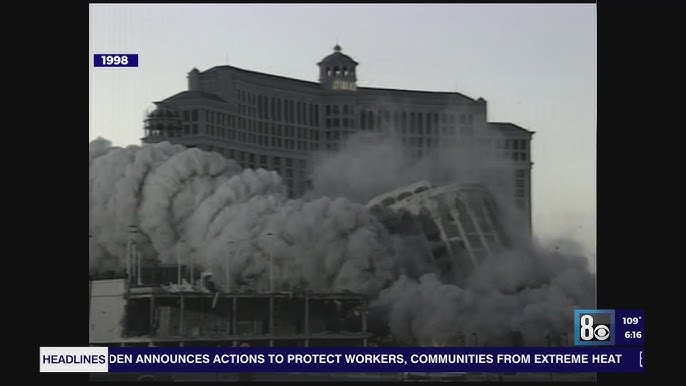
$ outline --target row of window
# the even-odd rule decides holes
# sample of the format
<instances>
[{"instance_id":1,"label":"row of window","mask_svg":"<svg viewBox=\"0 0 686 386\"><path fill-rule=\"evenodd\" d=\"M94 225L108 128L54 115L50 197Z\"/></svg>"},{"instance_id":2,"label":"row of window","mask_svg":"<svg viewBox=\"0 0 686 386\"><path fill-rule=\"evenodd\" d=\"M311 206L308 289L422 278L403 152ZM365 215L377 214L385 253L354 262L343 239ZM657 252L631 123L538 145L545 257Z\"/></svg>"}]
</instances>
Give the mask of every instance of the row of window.
<instances>
[{"instance_id":1,"label":"row of window","mask_svg":"<svg viewBox=\"0 0 686 386\"><path fill-rule=\"evenodd\" d=\"M346 104L342 104L344 105L326 105L325 107L325 111L327 116L334 115L344 114L344 115L349 114L353 114L354 112L354 108L352 105Z\"/></svg>"},{"instance_id":2,"label":"row of window","mask_svg":"<svg viewBox=\"0 0 686 386\"><path fill-rule=\"evenodd\" d=\"M347 66L340 67L336 66L332 67L327 67L324 71L325 75L329 77L333 76L337 76L344 75L342 76L354 75L354 69L350 68L349 70Z\"/></svg>"},{"instance_id":3,"label":"row of window","mask_svg":"<svg viewBox=\"0 0 686 386\"><path fill-rule=\"evenodd\" d=\"M222 127L208 126L203 134L251 145L283 149L295 151L319 151L319 132L315 130L310 130L286 126L283 131L281 125L275 125L272 129L272 136L266 130L264 135L244 132ZM402 140L403 145L411 147L429 148L471 147L473 141L456 138L441 138L410 137L404 136ZM154 137L159 136L178 137L199 134L197 124L183 126L183 135L177 127L156 126L152 129L146 129L148 136ZM514 161L527 161L528 155L526 151L512 151L499 149L495 155L499 154L501 158L510 159ZM327 131L325 137L326 141L345 141L352 132L340 131ZM480 142L481 146L493 144L489 142ZM338 149L332 145L326 148L332 150ZM515 144L520 140L512 140ZM281 137L282 132L287 138ZM519 148L526 147L520 144ZM495 143L501 143L498 139ZM309 131L309 142L307 137ZM490 155L489 151L484 153Z\"/></svg>"},{"instance_id":4,"label":"row of window","mask_svg":"<svg viewBox=\"0 0 686 386\"><path fill-rule=\"evenodd\" d=\"M240 134L255 135L253 134L277 137L282 137L303 140L319 141L319 130L315 129L310 129L299 127L271 124L271 131L270 129L270 125L259 122L254 125L250 124L248 130L241 130L240 125L238 130L230 128L215 126L211 126L207 125L205 133L210 136L214 136L231 139L236 139L236 133ZM257 130L251 130L255 128Z\"/></svg>"},{"instance_id":5,"label":"row of window","mask_svg":"<svg viewBox=\"0 0 686 386\"><path fill-rule=\"evenodd\" d=\"M515 171L515 178L514 182L515 184L515 198L516 206L520 209L526 209L526 204L524 198L526 198L526 194L527 186L525 176L526 178L526 171L521 169ZM512 153L517 155L517 152Z\"/></svg>"},{"instance_id":6,"label":"row of window","mask_svg":"<svg viewBox=\"0 0 686 386\"><path fill-rule=\"evenodd\" d=\"M296 160L289 158L251 153L237 150L210 146L206 148L209 151L215 151L230 159L232 159L239 163L242 167L254 169L261 168L268 170L274 170L286 179L292 179L297 178L305 181L307 173L307 164L305 160Z\"/></svg>"},{"instance_id":7,"label":"row of window","mask_svg":"<svg viewBox=\"0 0 686 386\"><path fill-rule=\"evenodd\" d=\"M238 105L238 113L243 116L280 122L306 125L315 127L319 126L319 105L314 103L281 98L250 93L237 88L237 96L240 103Z\"/></svg>"},{"instance_id":8,"label":"row of window","mask_svg":"<svg viewBox=\"0 0 686 386\"><path fill-rule=\"evenodd\" d=\"M445 136L453 136L457 134L457 127L440 125L440 134L438 120L439 114L435 113L394 112L391 119L391 113L387 111L373 111L362 110L359 119L359 125L361 130L376 130L381 128L383 124L390 123L402 134L437 136L441 134ZM205 109L205 122L212 124L233 127L237 125L239 130L255 131L266 134L270 123L258 121L242 117L237 118L232 115ZM286 123L291 123L309 125L313 127L318 127L318 106L314 105L312 120L307 121L302 119L302 114L296 114L295 119L291 119L293 104L288 101L287 111L291 111L287 116ZM346 117L340 118L325 119L325 128L330 129L345 128L355 128L354 119ZM526 140L505 140L504 149L526 150L527 146ZM184 110L184 122L194 122L198 120L198 110ZM463 126L458 129L463 137L475 134L472 126ZM455 123L456 114L441 114L441 122ZM331 111L334 115L339 113L339 105L326 105L327 115ZM472 115L461 114L460 123L468 124L472 123ZM343 104L342 109L344 114L353 112L352 105ZM239 108L239 113L248 116L252 116L242 111L247 107L242 104ZM298 108L304 108L305 104L298 102ZM498 140L498 148L503 147ZM273 132L275 123L271 123Z\"/></svg>"},{"instance_id":9,"label":"row of window","mask_svg":"<svg viewBox=\"0 0 686 386\"><path fill-rule=\"evenodd\" d=\"M275 121L315 126L319 126L319 105L315 103L275 97L252 93L241 89L236 89L239 102L239 115L264 119L270 119ZM415 128L422 130L424 126L430 130L432 126L437 127L439 122L444 123L456 124L457 120L457 114L441 113L432 113L396 111L392 113L385 109L371 111L361 110L360 123L362 129L379 129L382 124L382 118L387 123L391 123L391 116L394 127ZM354 114L354 106L350 104L330 104L325 106L325 111L327 116L342 114ZM459 123L469 125L473 124L474 118L471 114L459 114ZM193 121L197 120L197 111L193 110ZM208 116L208 120L213 118Z\"/></svg>"}]
</instances>

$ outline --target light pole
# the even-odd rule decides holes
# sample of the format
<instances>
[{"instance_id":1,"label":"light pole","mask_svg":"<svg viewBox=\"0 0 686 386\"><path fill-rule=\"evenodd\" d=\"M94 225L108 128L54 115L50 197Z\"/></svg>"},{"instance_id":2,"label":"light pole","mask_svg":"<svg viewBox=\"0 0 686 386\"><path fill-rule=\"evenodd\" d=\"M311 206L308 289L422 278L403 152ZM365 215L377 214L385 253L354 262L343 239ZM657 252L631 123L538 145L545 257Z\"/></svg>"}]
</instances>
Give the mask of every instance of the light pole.
<instances>
[{"instance_id":1,"label":"light pole","mask_svg":"<svg viewBox=\"0 0 686 386\"><path fill-rule=\"evenodd\" d=\"M225 279L226 286L225 290L228 294L230 291L230 266L231 254L229 254L226 260L225 275L226 281ZM228 241L227 244L233 245L236 242L232 241Z\"/></svg>"},{"instance_id":2,"label":"light pole","mask_svg":"<svg viewBox=\"0 0 686 386\"><path fill-rule=\"evenodd\" d=\"M184 243L184 239L180 239L177 245L177 285L181 287L181 251L182 243Z\"/></svg>"},{"instance_id":3,"label":"light pole","mask_svg":"<svg viewBox=\"0 0 686 386\"><path fill-rule=\"evenodd\" d=\"M129 225L129 247L127 253L127 279L129 286L132 286L134 282L133 279L136 274L136 253L137 249L136 242L136 235L138 230L136 225Z\"/></svg>"},{"instance_id":4,"label":"light pole","mask_svg":"<svg viewBox=\"0 0 686 386\"><path fill-rule=\"evenodd\" d=\"M474 347L478 347L477 334L475 331L474 333L472 333L474 345Z\"/></svg>"},{"instance_id":5,"label":"light pole","mask_svg":"<svg viewBox=\"0 0 686 386\"><path fill-rule=\"evenodd\" d=\"M269 331L270 335L275 336L274 325L274 307L273 284L273 268L271 248L271 238L272 234L273 233L269 232L264 234L269 237L268 245L269 265L269 327ZM270 339L269 343L270 347L273 346L273 340Z\"/></svg>"},{"instance_id":6,"label":"light pole","mask_svg":"<svg viewBox=\"0 0 686 386\"><path fill-rule=\"evenodd\" d=\"M269 268L269 289L270 293L273 293L273 259L271 249L271 236L274 235L270 232L264 234L267 236L270 236L268 243Z\"/></svg>"}]
</instances>

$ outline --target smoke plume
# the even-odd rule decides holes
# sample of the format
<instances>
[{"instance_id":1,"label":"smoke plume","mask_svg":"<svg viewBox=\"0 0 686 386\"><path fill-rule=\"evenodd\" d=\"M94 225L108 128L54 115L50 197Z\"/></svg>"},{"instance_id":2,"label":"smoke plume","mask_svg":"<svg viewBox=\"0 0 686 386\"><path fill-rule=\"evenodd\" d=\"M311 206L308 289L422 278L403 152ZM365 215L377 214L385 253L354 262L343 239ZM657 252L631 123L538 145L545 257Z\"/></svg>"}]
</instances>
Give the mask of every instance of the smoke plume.
<instances>
[{"instance_id":1,"label":"smoke plume","mask_svg":"<svg viewBox=\"0 0 686 386\"><path fill-rule=\"evenodd\" d=\"M496 198L509 196L493 169L468 156L430 157L420 162L410 162L396 139L376 140L362 137L353 139L340 152L320 159L312 173L312 190L301 199L288 199L281 177L274 171L241 169L237 163L214 153L167 143L119 148L100 138L89 143L89 228L91 236L89 268L93 273L124 268L129 225L137 225L141 231L137 244L148 263L174 264L179 256L192 257L197 268L208 270L222 283L227 267L232 285L249 285L259 291L268 289L270 260L275 285L281 289L307 289L319 292L347 290L365 294L371 297L370 326L378 326L379 333L389 332L397 343L425 345L476 344L501 344L515 340L529 346L550 343L551 332L571 334L573 309L594 306L594 279L582 256L548 255L529 242L481 264L460 287L429 259L415 236L393 234L363 205L373 196L425 178L437 184L450 180L480 181L489 186Z\"/></svg>"}]
</instances>

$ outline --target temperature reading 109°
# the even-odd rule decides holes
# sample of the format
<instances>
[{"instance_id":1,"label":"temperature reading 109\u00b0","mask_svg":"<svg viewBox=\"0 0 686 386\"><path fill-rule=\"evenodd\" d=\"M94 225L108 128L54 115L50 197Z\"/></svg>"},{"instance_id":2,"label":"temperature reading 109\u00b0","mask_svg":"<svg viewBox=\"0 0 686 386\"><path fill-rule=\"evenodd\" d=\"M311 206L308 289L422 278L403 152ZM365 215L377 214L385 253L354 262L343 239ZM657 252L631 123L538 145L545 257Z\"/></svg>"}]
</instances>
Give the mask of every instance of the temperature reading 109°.
<instances>
[{"instance_id":1,"label":"temperature reading 109\u00b0","mask_svg":"<svg viewBox=\"0 0 686 386\"><path fill-rule=\"evenodd\" d=\"M626 325L638 325L641 318L641 316L637 316L639 317L622 317L623 324Z\"/></svg>"}]
</instances>

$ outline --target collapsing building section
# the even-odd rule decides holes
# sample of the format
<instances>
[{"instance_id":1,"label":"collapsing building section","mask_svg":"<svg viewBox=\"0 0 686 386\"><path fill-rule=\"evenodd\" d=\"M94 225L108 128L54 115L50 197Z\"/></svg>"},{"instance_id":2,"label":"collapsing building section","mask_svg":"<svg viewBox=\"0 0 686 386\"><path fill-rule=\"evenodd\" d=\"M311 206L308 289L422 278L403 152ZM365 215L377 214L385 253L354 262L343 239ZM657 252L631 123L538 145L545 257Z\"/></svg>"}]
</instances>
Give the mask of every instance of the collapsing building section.
<instances>
[{"instance_id":1,"label":"collapsing building section","mask_svg":"<svg viewBox=\"0 0 686 386\"><path fill-rule=\"evenodd\" d=\"M370 209L386 226L392 233L421 235L428 254L444 272L453 271L458 275L457 280L464 279L472 269L486 259L495 255L508 245L508 240L500 224L496 203L486 189L481 185L474 184L470 185L452 184L433 188L426 180L374 197L367 205Z\"/></svg>"}]
</instances>

